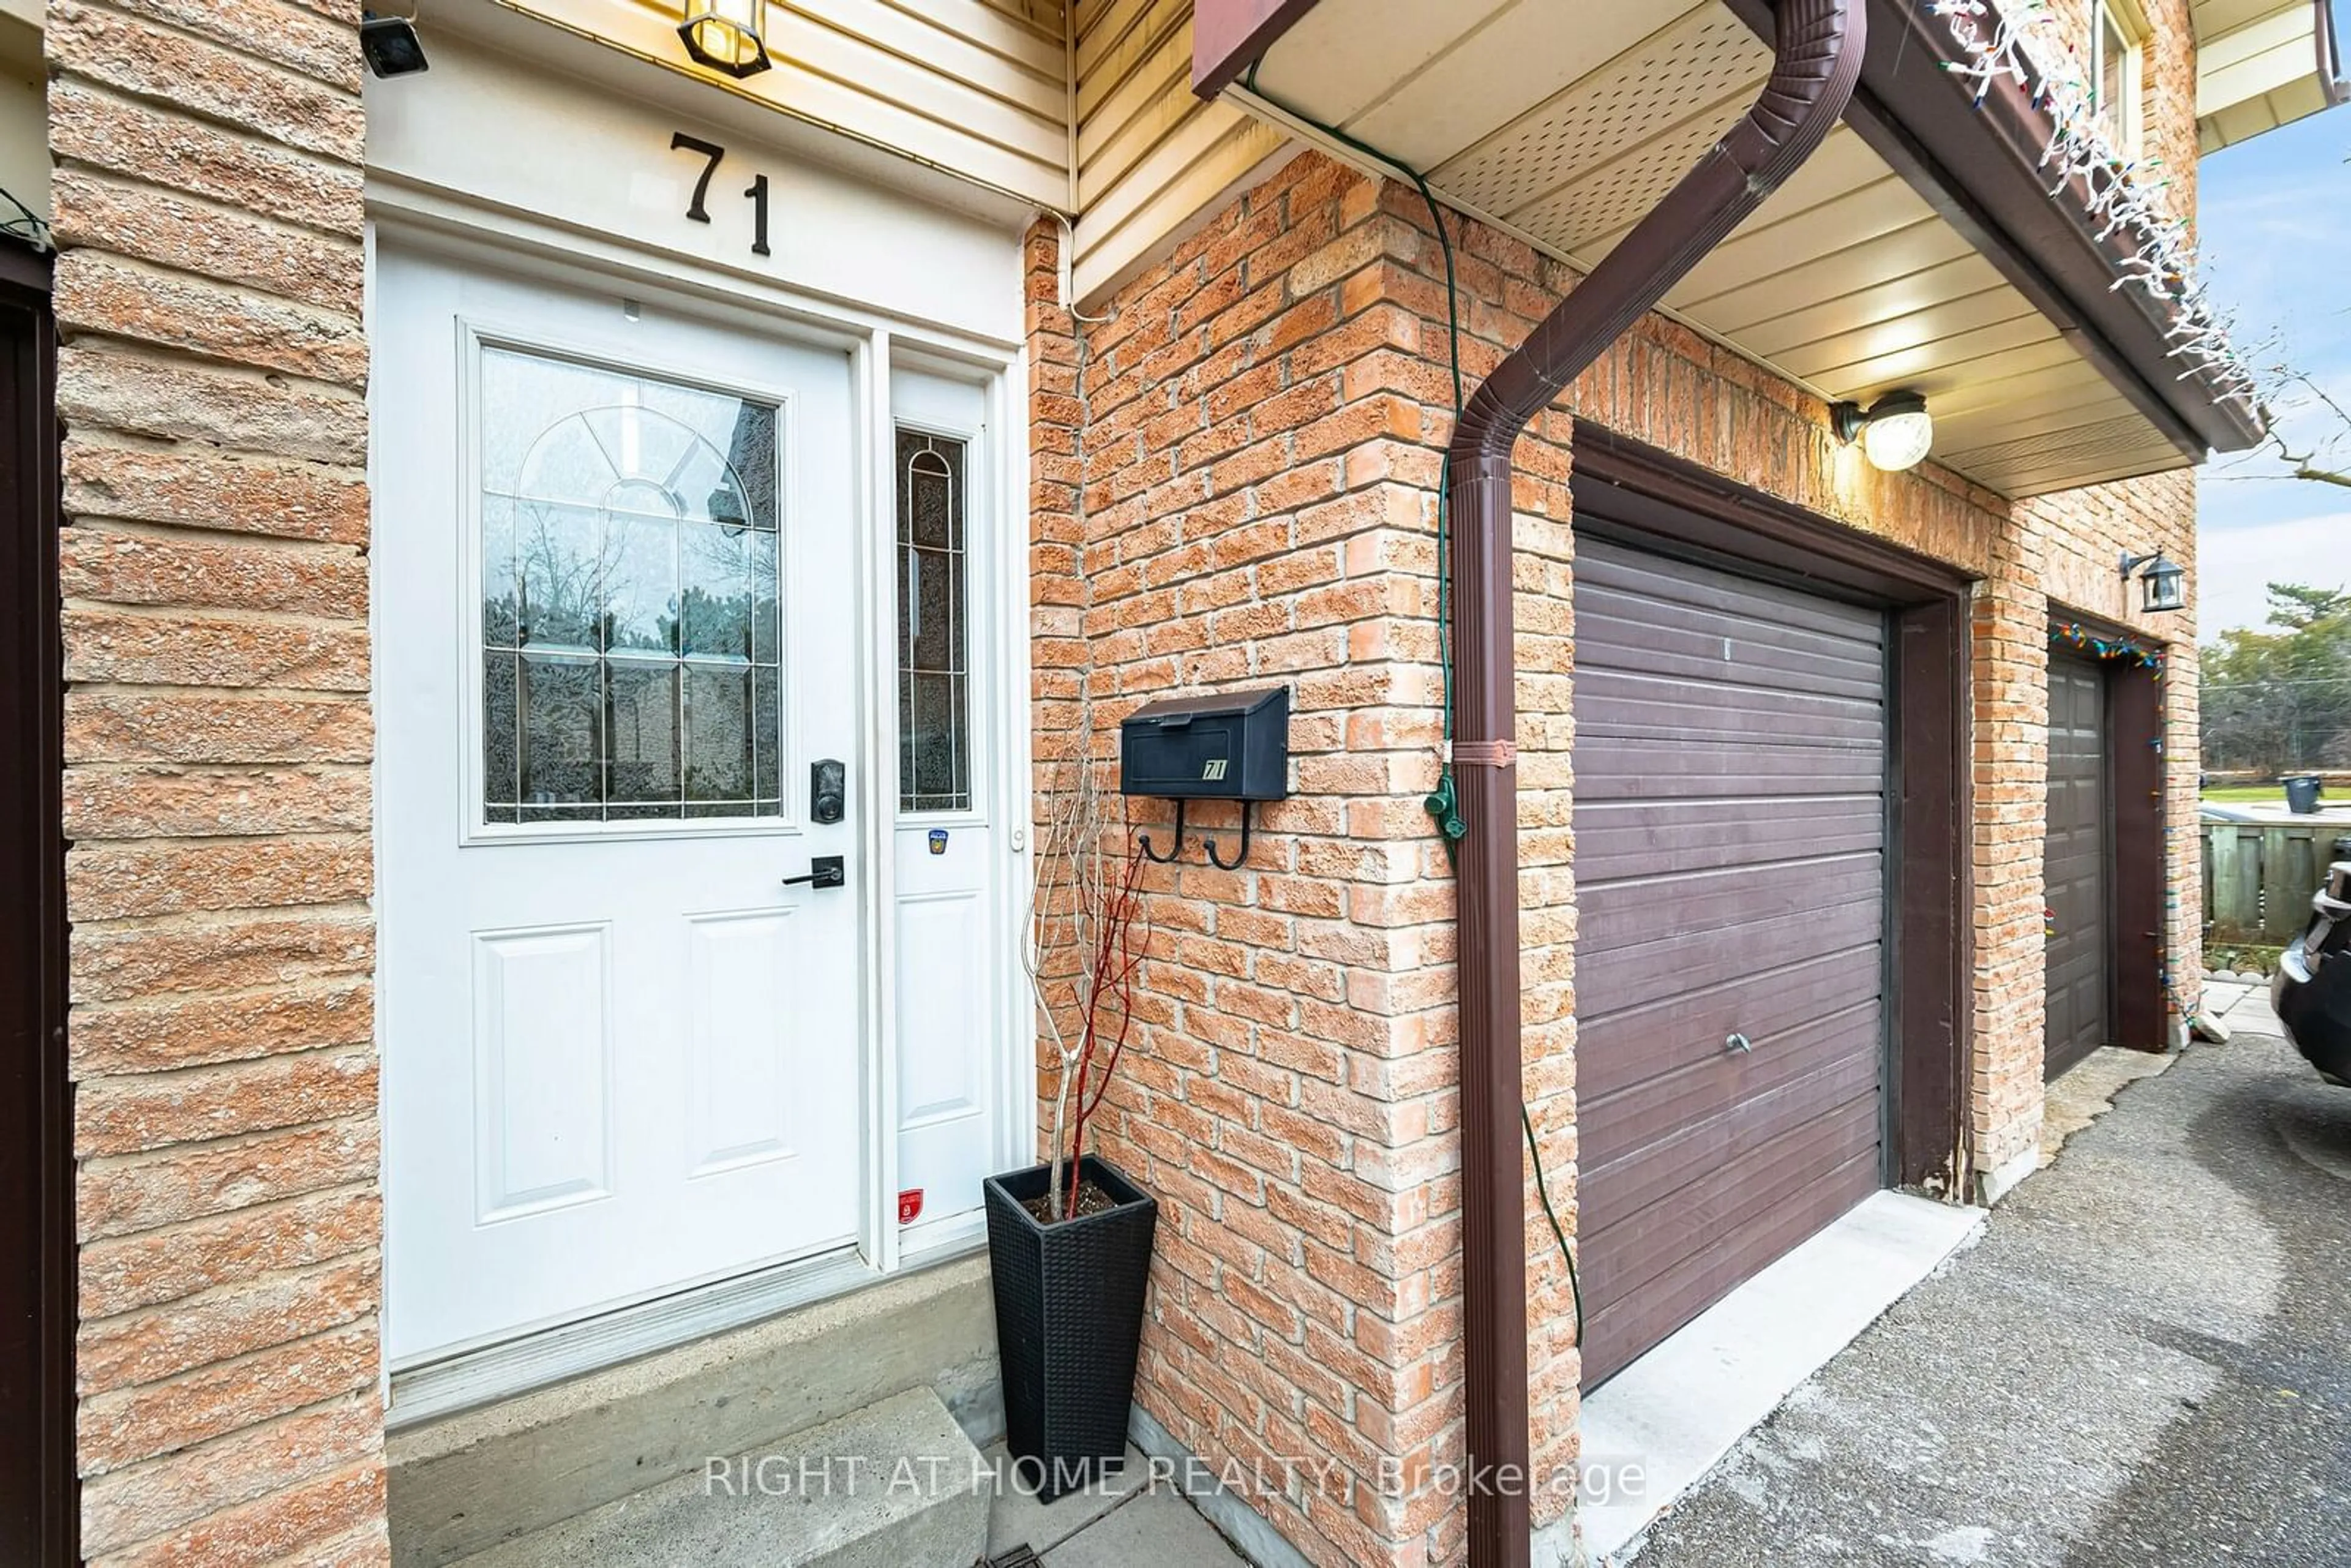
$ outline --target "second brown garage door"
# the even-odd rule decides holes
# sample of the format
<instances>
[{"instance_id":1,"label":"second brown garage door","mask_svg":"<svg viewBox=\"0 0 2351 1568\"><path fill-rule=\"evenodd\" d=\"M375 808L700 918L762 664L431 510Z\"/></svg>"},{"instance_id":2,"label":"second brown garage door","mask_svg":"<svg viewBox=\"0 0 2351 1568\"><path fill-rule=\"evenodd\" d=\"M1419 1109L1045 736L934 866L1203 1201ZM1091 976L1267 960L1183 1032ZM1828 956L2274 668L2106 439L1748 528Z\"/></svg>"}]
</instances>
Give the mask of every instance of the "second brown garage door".
<instances>
[{"instance_id":1,"label":"second brown garage door","mask_svg":"<svg viewBox=\"0 0 2351 1568\"><path fill-rule=\"evenodd\" d=\"M2053 1079L2111 1040L2110 843L2105 689L2103 667L2053 653L2049 667L2048 782L2044 876L2048 919L2044 1076Z\"/></svg>"},{"instance_id":2,"label":"second brown garage door","mask_svg":"<svg viewBox=\"0 0 2351 1568\"><path fill-rule=\"evenodd\" d=\"M1883 613L1579 535L1575 572L1575 862L1578 894L1580 1226L1586 1300L1584 1383L1596 1384L1880 1186L1886 919L1886 655Z\"/></svg>"}]
</instances>

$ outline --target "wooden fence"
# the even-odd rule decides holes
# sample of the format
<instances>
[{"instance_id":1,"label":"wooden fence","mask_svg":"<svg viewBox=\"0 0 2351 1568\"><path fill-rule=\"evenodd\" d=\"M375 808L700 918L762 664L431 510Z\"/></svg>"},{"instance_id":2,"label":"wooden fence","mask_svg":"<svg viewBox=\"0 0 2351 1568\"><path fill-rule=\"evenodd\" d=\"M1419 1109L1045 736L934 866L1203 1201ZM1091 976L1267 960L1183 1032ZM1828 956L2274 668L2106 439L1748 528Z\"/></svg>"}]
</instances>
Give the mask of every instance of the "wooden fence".
<instances>
[{"instance_id":1,"label":"wooden fence","mask_svg":"<svg viewBox=\"0 0 2351 1568\"><path fill-rule=\"evenodd\" d=\"M2310 900L2337 853L2336 840L2351 840L2351 823L2322 821L2304 823L2202 822L2204 887L2210 943L2283 946L2299 933L2309 918Z\"/></svg>"}]
</instances>

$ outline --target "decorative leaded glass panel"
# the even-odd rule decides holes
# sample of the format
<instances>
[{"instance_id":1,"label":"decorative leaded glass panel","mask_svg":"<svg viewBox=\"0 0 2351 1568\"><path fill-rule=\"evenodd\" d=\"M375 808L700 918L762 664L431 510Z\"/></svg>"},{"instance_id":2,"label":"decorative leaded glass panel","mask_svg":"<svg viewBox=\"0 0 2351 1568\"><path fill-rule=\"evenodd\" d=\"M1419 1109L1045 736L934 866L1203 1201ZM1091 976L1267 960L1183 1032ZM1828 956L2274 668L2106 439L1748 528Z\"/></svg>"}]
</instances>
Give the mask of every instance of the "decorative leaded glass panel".
<instances>
[{"instance_id":1,"label":"decorative leaded glass panel","mask_svg":"<svg viewBox=\"0 0 2351 1568\"><path fill-rule=\"evenodd\" d=\"M585 822L780 815L778 410L730 395L501 349L485 349L482 365L481 501L484 811L491 823Z\"/></svg>"},{"instance_id":2,"label":"decorative leaded glass panel","mask_svg":"<svg viewBox=\"0 0 2351 1568\"><path fill-rule=\"evenodd\" d=\"M898 564L898 649L902 811L968 810L972 806L967 563L967 443L953 438L901 429L896 441L896 503Z\"/></svg>"}]
</instances>

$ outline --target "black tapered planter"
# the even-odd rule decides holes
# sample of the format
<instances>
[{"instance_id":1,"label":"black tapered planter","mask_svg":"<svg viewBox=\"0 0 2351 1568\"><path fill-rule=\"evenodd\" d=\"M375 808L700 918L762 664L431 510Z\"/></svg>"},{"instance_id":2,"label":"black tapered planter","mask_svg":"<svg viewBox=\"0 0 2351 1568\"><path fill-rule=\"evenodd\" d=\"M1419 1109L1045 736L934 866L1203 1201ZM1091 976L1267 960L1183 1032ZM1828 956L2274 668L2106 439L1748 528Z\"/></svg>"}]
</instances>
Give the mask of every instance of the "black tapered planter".
<instances>
[{"instance_id":1,"label":"black tapered planter","mask_svg":"<svg viewBox=\"0 0 2351 1568\"><path fill-rule=\"evenodd\" d=\"M1048 1501L1085 1486L1123 1461L1156 1218L1156 1200L1108 1163L1088 1154L1081 1174L1118 1201L1114 1208L1053 1224L1040 1223L1023 1205L1049 1191L1051 1167L1044 1165L988 1178L984 1186L1008 1448L1022 1485Z\"/></svg>"}]
</instances>

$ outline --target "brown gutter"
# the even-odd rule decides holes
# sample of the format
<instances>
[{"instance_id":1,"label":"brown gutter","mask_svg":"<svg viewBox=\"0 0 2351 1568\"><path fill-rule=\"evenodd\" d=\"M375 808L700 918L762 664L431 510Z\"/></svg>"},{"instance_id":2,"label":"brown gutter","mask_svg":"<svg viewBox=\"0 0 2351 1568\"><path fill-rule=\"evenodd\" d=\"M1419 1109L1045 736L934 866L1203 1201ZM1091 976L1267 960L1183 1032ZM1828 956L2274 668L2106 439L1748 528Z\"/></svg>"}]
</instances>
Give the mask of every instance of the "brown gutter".
<instances>
[{"instance_id":1,"label":"brown gutter","mask_svg":"<svg viewBox=\"0 0 2351 1568\"><path fill-rule=\"evenodd\" d=\"M1773 71L1757 104L1471 394L1447 455L1456 529L1451 567L1459 607L1455 639L1459 806L1469 831L1460 845L1458 889L1468 1445L1469 1460L1468 1551L1476 1568L1526 1568L1530 1561L1528 1341L1521 1067L1512 580L1512 450L1524 427L1782 183L1827 137L1859 80L1866 36L1861 0L1779 0Z\"/></svg>"},{"instance_id":2,"label":"brown gutter","mask_svg":"<svg viewBox=\"0 0 2351 1568\"><path fill-rule=\"evenodd\" d=\"M1315 4L1315 0L1196 0L1193 22L1193 90L1202 99L1212 99L1240 75Z\"/></svg>"},{"instance_id":3,"label":"brown gutter","mask_svg":"<svg viewBox=\"0 0 2351 1568\"><path fill-rule=\"evenodd\" d=\"M2351 99L2351 83L2342 78L2339 44L2332 13L2332 0L2313 0L2314 14L2314 38L2318 69L2325 107L2336 109Z\"/></svg>"}]
</instances>

